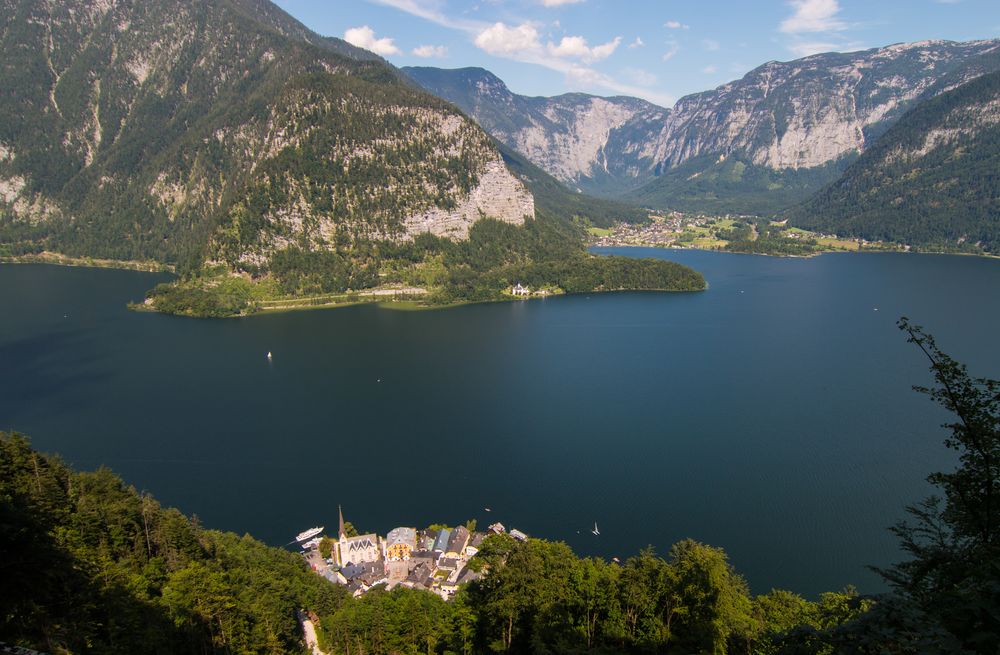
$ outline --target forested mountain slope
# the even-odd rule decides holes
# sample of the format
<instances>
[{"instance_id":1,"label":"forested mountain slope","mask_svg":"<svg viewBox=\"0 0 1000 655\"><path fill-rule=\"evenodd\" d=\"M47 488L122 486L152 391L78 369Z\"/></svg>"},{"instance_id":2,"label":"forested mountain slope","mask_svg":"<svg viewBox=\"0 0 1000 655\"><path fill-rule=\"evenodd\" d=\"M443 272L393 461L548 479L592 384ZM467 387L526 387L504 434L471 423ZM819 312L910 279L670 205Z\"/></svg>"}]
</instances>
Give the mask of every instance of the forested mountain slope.
<instances>
[{"instance_id":1,"label":"forested mountain slope","mask_svg":"<svg viewBox=\"0 0 1000 655\"><path fill-rule=\"evenodd\" d=\"M450 105L416 89L377 57L340 41L315 35L269 2L252 0L70 1L2 0L0 87L11 91L0 96L0 234L11 244L121 259L151 258L171 262L215 260L246 268L265 267L273 253L291 246L330 250L366 239L405 238L424 231L463 238L481 214L518 224L534 214L533 197L507 169L487 135Z\"/></svg>"},{"instance_id":2,"label":"forested mountain slope","mask_svg":"<svg viewBox=\"0 0 1000 655\"><path fill-rule=\"evenodd\" d=\"M588 192L625 196L643 205L693 211L771 214L800 202L839 175L873 140L916 103L982 74L1000 69L1000 41L959 42L935 41L896 45L859 52L820 54L789 62L770 62L723 86L682 98L670 110L633 98L602 98L577 93L541 99L515 95L498 78L481 69L408 68L404 71L427 89L461 106L494 136L564 182Z\"/></svg>"},{"instance_id":3,"label":"forested mountain slope","mask_svg":"<svg viewBox=\"0 0 1000 655\"><path fill-rule=\"evenodd\" d=\"M929 249L1000 253L1000 72L986 75L929 100L906 114L833 184L790 214L792 223L803 227L870 239L902 242Z\"/></svg>"}]
</instances>

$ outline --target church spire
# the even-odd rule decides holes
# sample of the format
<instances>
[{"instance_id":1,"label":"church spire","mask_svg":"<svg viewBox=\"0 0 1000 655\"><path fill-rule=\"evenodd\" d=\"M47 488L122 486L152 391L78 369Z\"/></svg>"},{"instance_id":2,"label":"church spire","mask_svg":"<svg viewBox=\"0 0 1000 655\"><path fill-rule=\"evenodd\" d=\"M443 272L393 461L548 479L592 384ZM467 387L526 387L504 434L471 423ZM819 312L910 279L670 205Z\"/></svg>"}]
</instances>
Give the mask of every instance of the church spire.
<instances>
[{"instance_id":1,"label":"church spire","mask_svg":"<svg viewBox=\"0 0 1000 655\"><path fill-rule=\"evenodd\" d=\"M341 541L345 539L346 535L345 528L345 522L343 516L342 507L338 504L339 520L339 538Z\"/></svg>"}]
</instances>

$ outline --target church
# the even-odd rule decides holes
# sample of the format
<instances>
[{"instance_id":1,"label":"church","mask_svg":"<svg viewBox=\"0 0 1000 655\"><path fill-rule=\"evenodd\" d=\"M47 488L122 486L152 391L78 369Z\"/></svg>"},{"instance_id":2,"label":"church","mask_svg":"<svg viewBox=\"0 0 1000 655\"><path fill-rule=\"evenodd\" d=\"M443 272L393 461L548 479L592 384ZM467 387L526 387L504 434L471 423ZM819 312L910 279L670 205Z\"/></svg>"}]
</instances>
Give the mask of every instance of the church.
<instances>
[{"instance_id":1,"label":"church","mask_svg":"<svg viewBox=\"0 0 1000 655\"><path fill-rule=\"evenodd\" d=\"M338 541L336 545L337 560L342 567L352 564L357 564L380 561L381 557L381 550L378 536L374 533L347 538L342 510L339 507L339 530Z\"/></svg>"}]
</instances>

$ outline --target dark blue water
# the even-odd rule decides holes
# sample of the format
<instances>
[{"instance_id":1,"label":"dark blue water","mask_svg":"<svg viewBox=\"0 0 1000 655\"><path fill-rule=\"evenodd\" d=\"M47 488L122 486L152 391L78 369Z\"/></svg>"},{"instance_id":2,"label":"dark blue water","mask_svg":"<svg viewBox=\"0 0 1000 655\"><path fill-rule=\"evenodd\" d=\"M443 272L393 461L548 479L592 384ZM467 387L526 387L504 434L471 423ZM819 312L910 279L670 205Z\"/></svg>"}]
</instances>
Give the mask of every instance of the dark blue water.
<instances>
[{"instance_id":1,"label":"dark blue water","mask_svg":"<svg viewBox=\"0 0 1000 655\"><path fill-rule=\"evenodd\" d=\"M757 593L782 586L810 596L852 583L869 592L882 588L865 564L887 564L899 556L887 527L930 490L923 477L954 462L941 444L943 415L909 386L929 382L926 365L893 324L904 313L934 332L942 346L980 375L1000 375L1000 261L960 257L833 254L806 260L648 249L639 253L682 261L704 272L712 287L706 293L593 295L405 313L368 306L213 321L128 312L124 307L160 279L150 274L26 265L0 266L0 427L28 432L36 445L86 469L106 464L136 486L218 528L247 532L279 545L313 524L335 525L337 503L359 528L383 532L398 525L500 520L532 534L567 541L578 553L625 557L650 543L663 553L677 540L690 537L723 547ZM596 519L602 535L589 534Z\"/></svg>"}]
</instances>

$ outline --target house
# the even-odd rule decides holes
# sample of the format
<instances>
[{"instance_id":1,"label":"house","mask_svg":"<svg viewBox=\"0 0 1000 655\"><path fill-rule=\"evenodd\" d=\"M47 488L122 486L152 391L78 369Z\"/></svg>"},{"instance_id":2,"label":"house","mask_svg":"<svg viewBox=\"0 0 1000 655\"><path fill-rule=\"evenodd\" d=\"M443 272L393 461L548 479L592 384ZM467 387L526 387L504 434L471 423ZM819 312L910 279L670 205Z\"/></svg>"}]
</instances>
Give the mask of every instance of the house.
<instances>
[{"instance_id":1,"label":"house","mask_svg":"<svg viewBox=\"0 0 1000 655\"><path fill-rule=\"evenodd\" d=\"M386 558L390 561L405 561L409 560L417 544L417 537L415 528L399 527L390 531L386 538Z\"/></svg>"},{"instance_id":2,"label":"house","mask_svg":"<svg viewBox=\"0 0 1000 655\"><path fill-rule=\"evenodd\" d=\"M496 522L488 527L488 530L494 534L502 534L506 532L505 526L501 522Z\"/></svg>"},{"instance_id":3,"label":"house","mask_svg":"<svg viewBox=\"0 0 1000 655\"><path fill-rule=\"evenodd\" d=\"M522 284L518 283L512 288L512 295L521 297L530 295L530 289L521 285Z\"/></svg>"},{"instance_id":4,"label":"house","mask_svg":"<svg viewBox=\"0 0 1000 655\"><path fill-rule=\"evenodd\" d=\"M437 558L438 555L428 550L415 550L411 553L409 562L411 570L415 569L425 563L429 568L433 565Z\"/></svg>"},{"instance_id":5,"label":"house","mask_svg":"<svg viewBox=\"0 0 1000 655\"><path fill-rule=\"evenodd\" d=\"M433 567L429 564L420 563L410 573L402 585L409 588L417 588L430 589L433 584Z\"/></svg>"},{"instance_id":6,"label":"house","mask_svg":"<svg viewBox=\"0 0 1000 655\"><path fill-rule=\"evenodd\" d=\"M418 534L418 542L416 548L423 551L429 551L433 550L433 546L437 536L437 531L431 530L421 530Z\"/></svg>"},{"instance_id":7,"label":"house","mask_svg":"<svg viewBox=\"0 0 1000 655\"><path fill-rule=\"evenodd\" d=\"M454 558L459 558L463 556L465 548L469 542L470 534L468 530L465 526L458 526L452 531L446 548L444 552L445 557Z\"/></svg>"},{"instance_id":8,"label":"house","mask_svg":"<svg viewBox=\"0 0 1000 655\"><path fill-rule=\"evenodd\" d=\"M481 572L476 572L466 566L457 577L457 583L462 584L481 579L483 575Z\"/></svg>"},{"instance_id":9,"label":"house","mask_svg":"<svg viewBox=\"0 0 1000 655\"><path fill-rule=\"evenodd\" d=\"M516 529L511 529L509 535L519 541L525 541L528 539L528 535Z\"/></svg>"},{"instance_id":10,"label":"house","mask_svg":"<svg viewBox=\"0 0 1000 655\"><path fill-rule=\"evenodd\" d=\"M444 528L439 532L432 548L434 552L442 553L446 551L451 532L448 528Z\"/></svg>"},{"instance_id":11,"label":"house","mask_svg":"<svg viewBox=\"0 0 1000 655\"><path fill-rule=\"evenodd\" d=\"M437 565L439 570L448 571L454 571L458 570L459 566L459 562L456 558L442 557L439 560Z\"/></svg>"}]
</instances>

